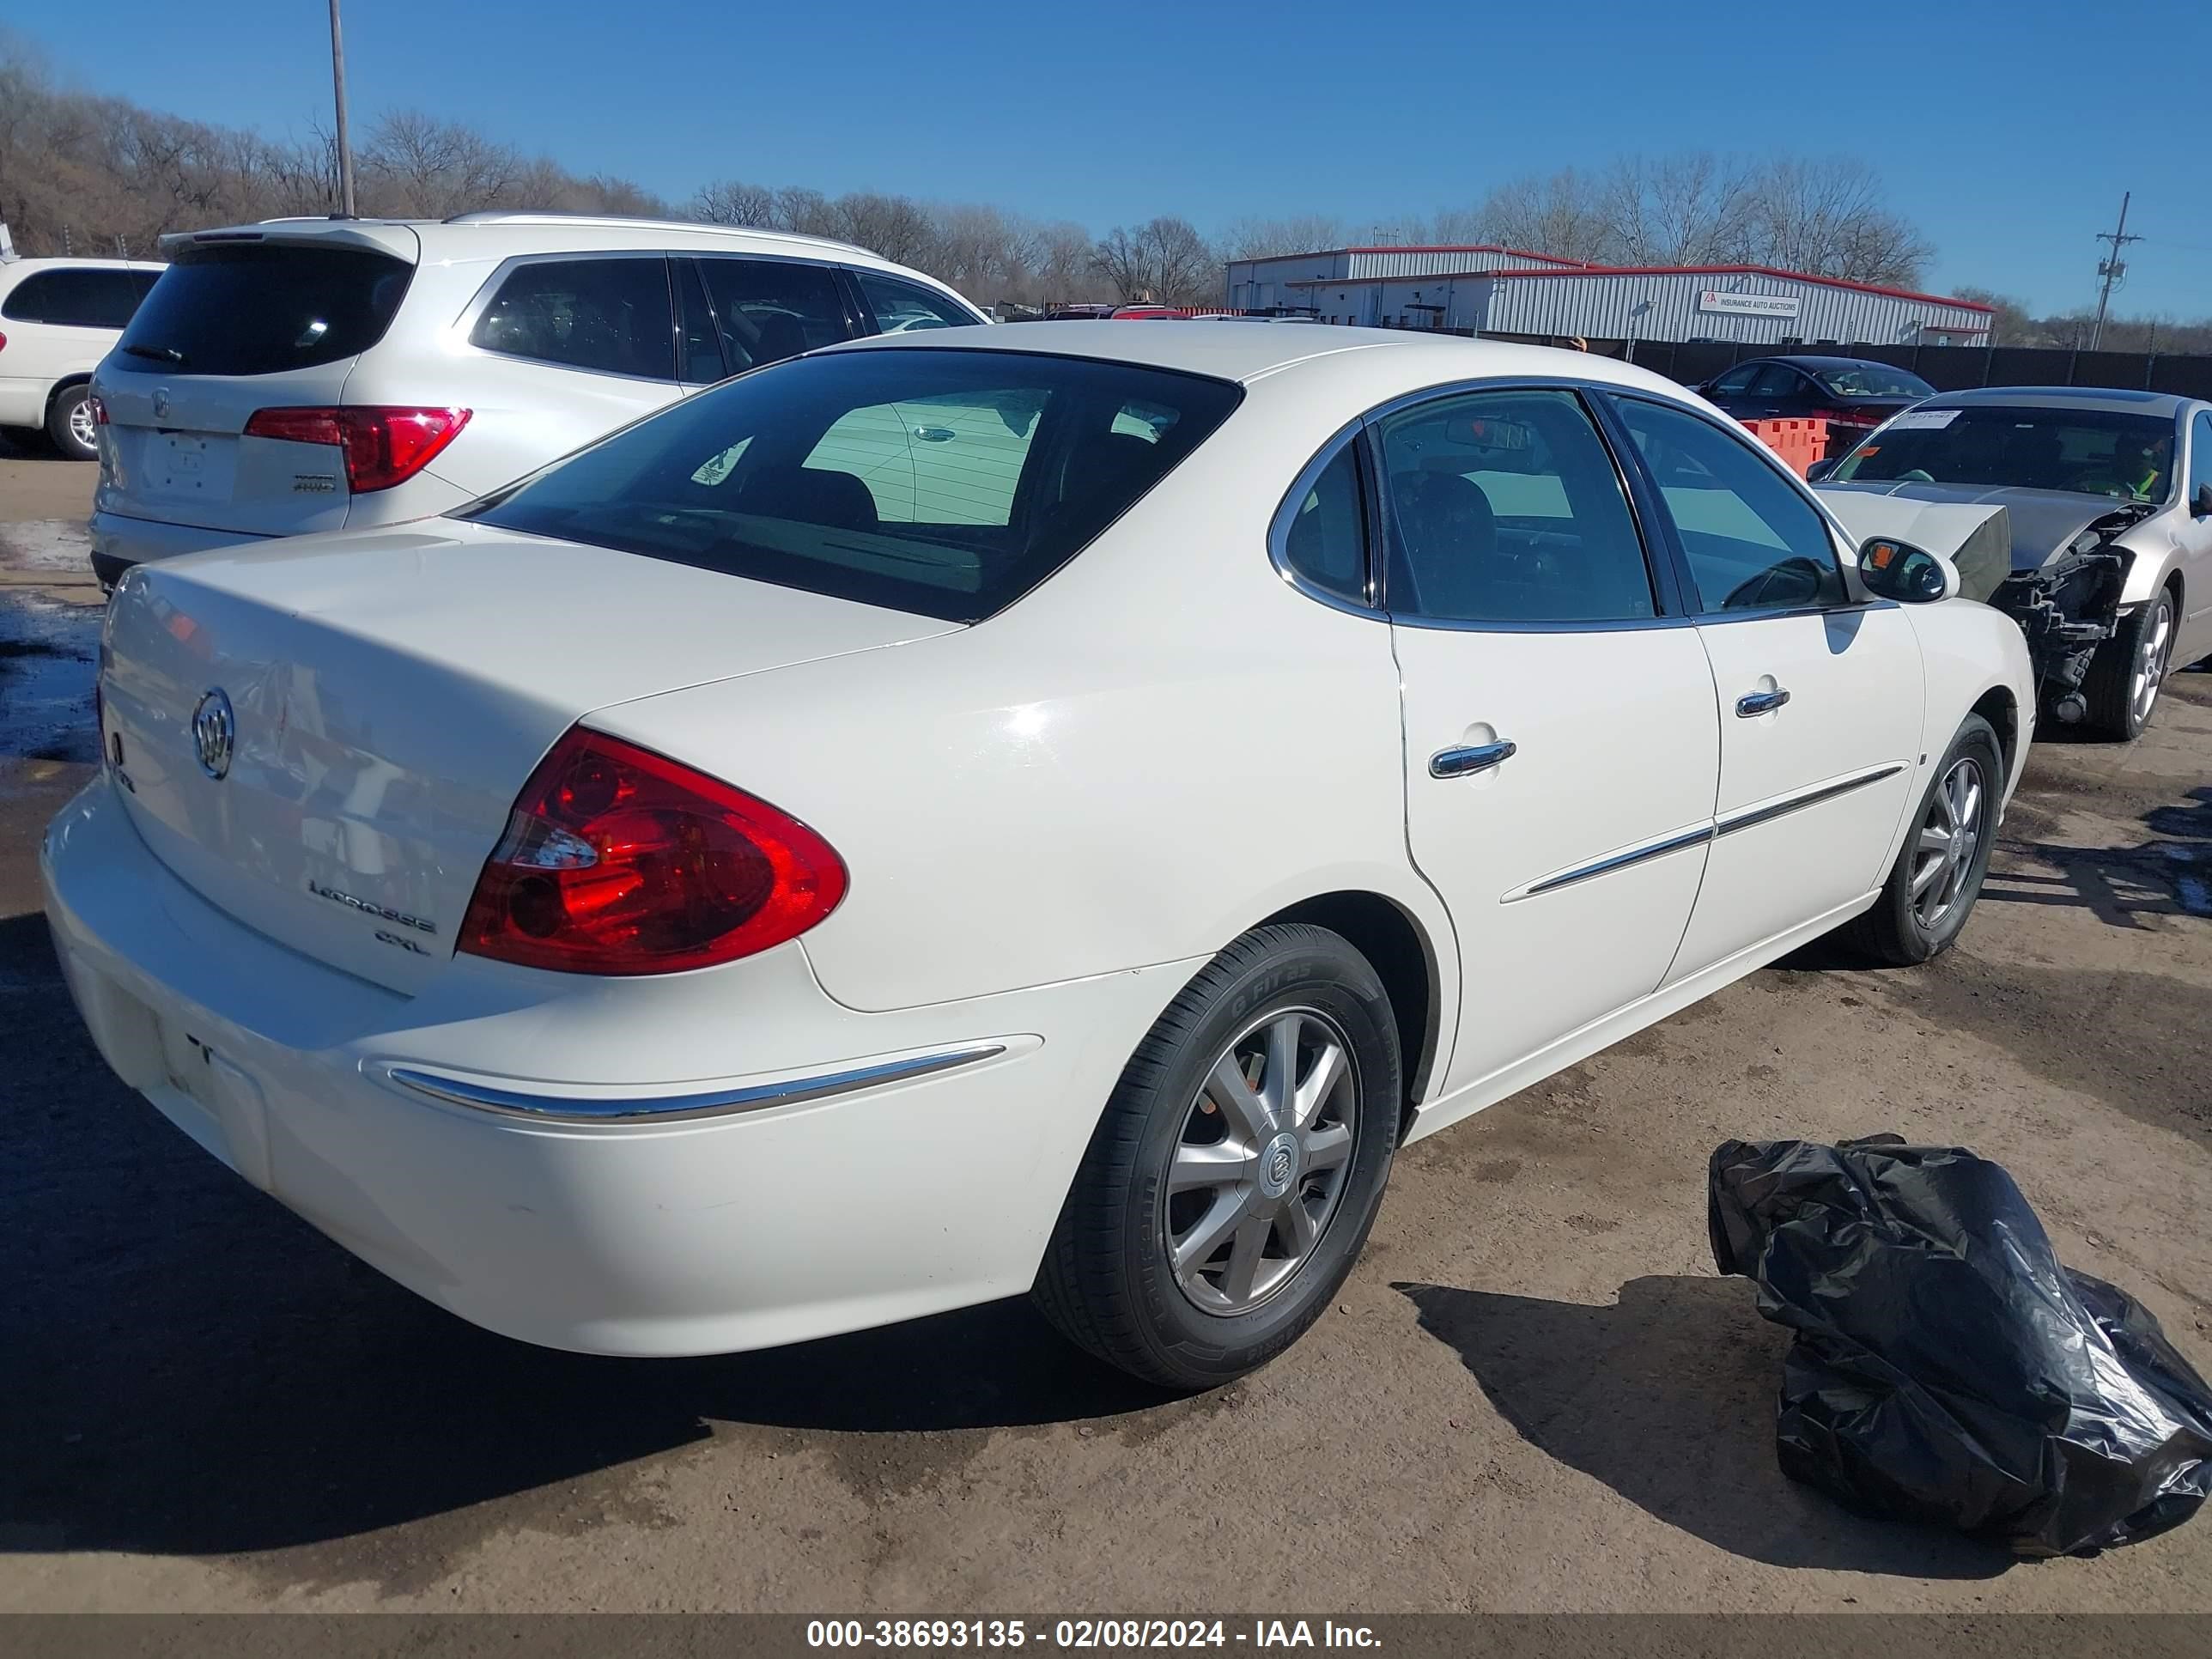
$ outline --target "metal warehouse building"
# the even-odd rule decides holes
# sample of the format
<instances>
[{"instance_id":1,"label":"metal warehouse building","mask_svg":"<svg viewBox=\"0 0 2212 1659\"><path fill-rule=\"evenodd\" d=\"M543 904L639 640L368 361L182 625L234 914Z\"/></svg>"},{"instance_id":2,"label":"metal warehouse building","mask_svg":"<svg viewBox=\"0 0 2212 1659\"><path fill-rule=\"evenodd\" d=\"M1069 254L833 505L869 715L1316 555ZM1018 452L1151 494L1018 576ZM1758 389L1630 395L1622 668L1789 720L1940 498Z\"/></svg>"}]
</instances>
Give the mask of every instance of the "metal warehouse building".
<instances>
[{"instance_id":1,"label":"metal warehouse building","mask_svg":"<svg viewBox=\"0 0 2212 1659\"><path fill-rule=\"evenodd\" d=\"M1226 269L1226 304L1236 310L1297 310L1327 322L1428 329L1454 329L1534 338L1730 342L1761 345L1850 343L1980 345L1987 343L1992 313L1980 303L1759 266L1606 267L1493 246L1358 247L1231 262Z\"/></svg>"}]
</instances>

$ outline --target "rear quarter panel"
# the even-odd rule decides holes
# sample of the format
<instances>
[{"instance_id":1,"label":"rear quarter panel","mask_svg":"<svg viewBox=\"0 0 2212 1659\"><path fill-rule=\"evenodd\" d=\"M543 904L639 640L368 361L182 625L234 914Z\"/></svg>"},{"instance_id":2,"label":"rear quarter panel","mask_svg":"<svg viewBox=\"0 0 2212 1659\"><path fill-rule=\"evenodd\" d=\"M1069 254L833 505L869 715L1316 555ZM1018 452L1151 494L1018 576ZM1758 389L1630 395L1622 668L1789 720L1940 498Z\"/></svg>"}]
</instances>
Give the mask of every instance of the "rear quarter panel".
<instances>
[{"instance_id":1,"label":"rear quarter panel","mask_svg":"<svg viewBox=\"0 0 2212 1659\"><path fill-rule=\"evenodd\" d=\"M842 854L852 875L848 899L805 940L824 988L849 1006L883 1011L1208 955L1266 916L1305 897L1347 888L1380 892L1413 917L1448 980L1440 1006L1456 1007L1455 951L1442 908L1407 860L1398 678L1385 624L1323 607L1288 586L1269 563L1266 528L1291 478L1351 412L1321 398L1304 411L1249 403L1194 456L1066 568L995 619L934 639L599 710L589 722L725 776L810 823Z\"/></svg>"}]
</instances>

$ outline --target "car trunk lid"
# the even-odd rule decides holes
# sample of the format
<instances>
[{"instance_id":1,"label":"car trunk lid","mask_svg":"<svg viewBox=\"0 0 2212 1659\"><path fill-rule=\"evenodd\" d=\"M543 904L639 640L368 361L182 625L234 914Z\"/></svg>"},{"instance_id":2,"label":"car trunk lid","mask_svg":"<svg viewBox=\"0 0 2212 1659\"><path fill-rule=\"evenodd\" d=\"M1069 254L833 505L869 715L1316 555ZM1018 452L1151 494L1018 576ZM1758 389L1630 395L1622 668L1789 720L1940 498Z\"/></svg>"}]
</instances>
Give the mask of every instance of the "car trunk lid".
<instances>
[{"instance_id":1,"label":"car trunk lid","mask_svg":"<svg viewBox=\"0 0 2212 1659\"><path fill-rule=\"evenodd\" d=\"M696 684L947 632L957 625L660 561L439 520L434 526L316 537L137 568L117 591L108 622L102 739L127 810L152 850L185 884L243 923L307 955L398 991L415 991L445 965L477 878L531 769L562 733L595 708ZM229 750L221 753L219 707L228 709Z\"/></svg>"}]
</instances>

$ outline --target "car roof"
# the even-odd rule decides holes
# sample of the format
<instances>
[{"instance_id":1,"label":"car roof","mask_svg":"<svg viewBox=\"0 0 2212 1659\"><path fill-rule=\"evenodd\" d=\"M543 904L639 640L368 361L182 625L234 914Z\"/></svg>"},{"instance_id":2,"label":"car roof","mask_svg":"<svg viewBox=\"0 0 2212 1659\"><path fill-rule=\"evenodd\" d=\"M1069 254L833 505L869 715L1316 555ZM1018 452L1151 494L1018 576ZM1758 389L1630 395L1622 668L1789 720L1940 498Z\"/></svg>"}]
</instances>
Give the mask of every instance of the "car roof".
<instances>
[{"instance_id":1,"label":"car roof","mask_svg":"<svg viewBox=\"0 0 2212 1659\"><path fill-rule=\"evenodd\" d=\"M502 258L530 253L684 250L808 257L905 273L908 269L856 245L793 233L684 221L544 212L483 211L440 220L318 216L289 217L173 234L162 238L165 249L195 243L312 240L324 239L377 247L402 258Z\"/></svg>"},{"instance_id":2,"label":"car roof","mask_svg":"<svg viewBox=\"0 0 2212 1659\"><path fill-rule=\"evenodd\" d=\"M1997 386L1942 392L1924 403L1923 407L2027 407L2088 410L2108 412L2176 416L2185 409L2201 405L2201 401L2177 394L2115 388L2054 386Z\"/></svg>"},{"instance_id":3,"label":"car roof","mask_svg":"<svg viewBox=\"0 0 2212 1659\"><path fill-rule=\"evenodd\" d=\"M1865 368L1895 368L1899 367L1877 361L1842 356L1808 354L1778 354L1754 359L1747 359L1734 367L1739 368L1762 362L1778 362L1805 369L1832 369ZM1902 373L1911 374L1911 369L1899 369Z\"/></svg>"},{"instance_id":4,"label":"car roof","mask_svg":"<svg viewBox=\"0 0 2212 1659\"><path fill-rule=\"evenodd\" d=\"M0 261L0 279L14 279L40 270L56 269L87 269L161 270L166 268L164 262L88 257L58 256L42 256Z\"/></svg>"},{"instance_id":5,"label":"car roof","mask_svg":"<svg viewBox=\"0 0 2212 1659\"><path fill-rule=\"evenodd\" d=\"M1596 354L1414 331L1335 325L1288 329L1252 327L1240 322L1196 320L1144 325L1123 319L1035 324L1018 322L983 329L873 336L823 349L825 352L891 349L995 350L1089 358L1186 372L1244 384L1322 360L1363 353L1409 388L1482 378L1572 379L1661 392L1679 401L1689 396L1683 386L1644 369Z\"/></svg>"}]
</instances>

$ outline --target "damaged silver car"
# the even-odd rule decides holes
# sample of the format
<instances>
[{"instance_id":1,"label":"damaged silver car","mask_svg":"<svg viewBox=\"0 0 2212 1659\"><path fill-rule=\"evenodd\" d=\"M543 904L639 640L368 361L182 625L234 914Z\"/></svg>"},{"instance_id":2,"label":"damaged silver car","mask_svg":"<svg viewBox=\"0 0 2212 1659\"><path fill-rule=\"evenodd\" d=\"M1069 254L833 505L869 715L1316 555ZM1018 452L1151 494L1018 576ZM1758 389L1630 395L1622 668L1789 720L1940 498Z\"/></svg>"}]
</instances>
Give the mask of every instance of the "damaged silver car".
<instances>
[{"instance_id":1,"label":"damaged silver car","mask_svg":"<svg viewBox=\"0 0 2212 1659\"><path fill-rule=\"evenodd\" d=\"M1938 394L1887 420L1836 461L1817 465L1811 474L1826 503L1855 537L1893 537L1951 556L1960 570L1964 596L1984 600L2015 618L2027 635L2046 716L2130 741L2144 729L2167 672L2212 653L2212 404L2168 394L2089 388L1990 388Z\"/></svg>"}]
</instances>

